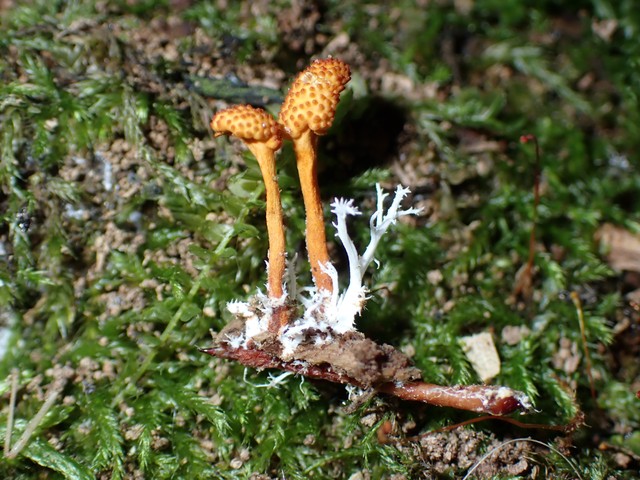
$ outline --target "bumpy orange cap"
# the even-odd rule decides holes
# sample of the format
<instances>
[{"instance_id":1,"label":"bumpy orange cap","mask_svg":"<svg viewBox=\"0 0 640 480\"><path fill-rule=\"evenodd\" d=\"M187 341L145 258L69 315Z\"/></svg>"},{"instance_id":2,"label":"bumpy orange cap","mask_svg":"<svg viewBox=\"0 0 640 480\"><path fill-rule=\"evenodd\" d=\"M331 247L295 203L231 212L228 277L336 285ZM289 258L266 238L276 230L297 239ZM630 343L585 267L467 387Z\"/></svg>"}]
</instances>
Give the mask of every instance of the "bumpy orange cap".
<instances>
[{"instance_id":1,"label":"bumpy orange cap","mask_svg":"<svg viewBox=\"0 0 640 480\"><path fill-rule=\"evenodd\" d=\"M284 127L285 132L292 138L297 138L308 128L318 135L324 135L332 124L341 92L350 79L350 67L341 60L330 58L316 60L296 77L282 106L279 116L279 121Z\"/></svg>"},{"instance_id":2,"label":"bumpy orange cap","mask_svg":"<svg viewBox=\"0 0 640 480\"><path fill-rule=\"evenodd\" d=\"M259 108L255 108L249 105L237 105L218 112L213 118L210 125L214 131L216 136L228 134L234 135L248 143L265 143L270 149L277 150L281 147L282 141L282 134L280 125L277 122L269 113Z\"/></svg>"}]
</instances>

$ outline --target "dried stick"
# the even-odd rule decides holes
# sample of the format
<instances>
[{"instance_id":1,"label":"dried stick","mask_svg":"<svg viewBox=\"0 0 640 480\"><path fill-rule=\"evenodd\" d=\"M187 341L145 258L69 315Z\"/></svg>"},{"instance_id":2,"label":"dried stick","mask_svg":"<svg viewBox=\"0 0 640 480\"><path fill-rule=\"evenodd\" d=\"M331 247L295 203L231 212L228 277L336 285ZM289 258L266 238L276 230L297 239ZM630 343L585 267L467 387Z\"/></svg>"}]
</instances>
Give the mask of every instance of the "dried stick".
<instances>
[{"instance_id":1,"label":"dried stick","mask_svg":"<svg viewBox=\"0 0 640 480\"><path fill-rule=\"evenodd\" d=\"M443 407L447 407L494 415L506 415L518 410L528 411L531 407L526 394L504 387L474 385L442 386L421 382L393 383L389 382L375 387L378 392L393 395L405 400L417 401ZM325 380L337 383L353 385L362 388L367 388L359 380L338 371L326 363L313 365L298 361L286 361L255 348L235 347L222 343L213 348L201 349L202 352L221 358L231 359L257 369L275 368L303 375L307 377Z\"/></svg>"}]
</instances>

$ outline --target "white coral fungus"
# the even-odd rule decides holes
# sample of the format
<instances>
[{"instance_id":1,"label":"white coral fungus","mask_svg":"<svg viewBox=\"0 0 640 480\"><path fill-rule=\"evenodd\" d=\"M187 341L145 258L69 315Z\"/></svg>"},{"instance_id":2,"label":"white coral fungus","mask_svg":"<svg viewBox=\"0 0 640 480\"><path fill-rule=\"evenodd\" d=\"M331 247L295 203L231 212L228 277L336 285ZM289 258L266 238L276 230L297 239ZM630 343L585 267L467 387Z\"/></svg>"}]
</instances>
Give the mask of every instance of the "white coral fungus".
<instances>
[{"instance_id":1,"label":"white coral fungus","mask_svg":"<svg viewBox=\"0 0 640 480\"><path fill-rule=\"evenodd\" d=\"M347 216L356 216L362 213L353 206L353 200L336 199L331 205L337 220L335 224L336 234L343 245L347 254L349 266L349 284L347 288L338 298L335 308L336 316L332 326L336 332L341 333L352 330L356 315L360 314L367 299L367 288L362 284L363 278L367 268L374 259L374 254L381 238L386 233L390 226L395 224L398 218L408 215L414 215L420 213L421 209L411 208L404 210L400 209L400 203L410 193L410 189L400 186L396 188L392 203L385 213L384 202L389 194L384 192L379 184L376 184L377 198L377 208L370 219L370 241L363 255L359 255L355 246L347 231L346 220Z\"/></svg>"}]
</instances>

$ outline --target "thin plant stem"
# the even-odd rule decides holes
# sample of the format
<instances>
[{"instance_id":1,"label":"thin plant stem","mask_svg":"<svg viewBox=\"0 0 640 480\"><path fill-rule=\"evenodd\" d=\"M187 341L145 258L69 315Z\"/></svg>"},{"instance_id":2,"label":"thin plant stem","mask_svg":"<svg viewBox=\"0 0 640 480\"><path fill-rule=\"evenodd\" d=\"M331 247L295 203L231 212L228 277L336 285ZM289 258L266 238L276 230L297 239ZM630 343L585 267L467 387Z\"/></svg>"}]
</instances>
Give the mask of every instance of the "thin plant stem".
<instances>
[{"instance_id":1,"label":"thin plant stem","mask_svg":"<svg viewBox=\"0 0 640 480\"><path fill-rule=\"evenodd\" d=\"M5 437L4 451L5 457L9 456L12 433L14 422L14 418L16 401L18 386L18 377L19 373L17 369L12 369L11 374L11 389L9 407Z\"/></svg>"},{"instance_id":2,"label":"thin plant stem","mask_svg":"<svg viewBox=\"0 0 640 480\"><path fill-rule=\"evenodd\" d=\"M424 434L406 438L403 442L412 442L419 441L426 436L437 433L441 433L451 431L464 426L486 421L499 421L508 423L524 429L534 429L554 431L558 431L567 434L574 432L584 424L584 416L581 411L577 416L568 423L564 425L544 424L522 422L513 418L493 415L486 415L479 417L473 418L454 424L435 429Z\"/></svg>"},{"instance_id":3,"label":"thin plant stem","mask_svg":"<svg viewBox=\"0 0 640 480\"><path fill-rule=\"evenodd\" d=\"M533 140L535 148L535 162L534 185L534 201L532 223L532 228L530 233L529 250L529 256L527 264L528 271L531 272L533 266L535 254L535 249L536 227L538 219L538 210L540 199L540 182L541 170L540 152L538 140L536 136L530 134L530 138Z\"/></svg>"},{"instance_id":4,"label":"thin plant stem","mask_svg":"<svg viewBox=\"0 0 640 480\"><path fill-rule=\"evenodd\" d=\"M54 381L51 385L47 392L47 396L43 404L36 414L28 423L22 435L11 450L4 456L11 459L16 458L18 454L22 451L29 441L31 437L55 402L62 391L66 383L66 380L58 382Z\"/></svg>"},{"instance_id":5,"label":"thin plant stem","mask_svg":"<svg viewBox=\"0 0 640 480\"><path fill-rule=\"evenodd\" d=\"M578 318L586 365L587 375L589 382L591 395L594 400L596 399L596 394L592 372L592 366L589 351L587 345L587 341L584 317L582 305L578 294L573 290L570 295L576 309Z\"/></svg>"},{"instance_id":6,"label":"thin plant stem","mask_svg":"<svg viewBox=\"0 0 640 480\"><path fill-rule=\"evenodd\" d=\"M528 259L519 281L517 281L514 290L514 295L521 294L527 298L531 292L533 269L535 257L536 226L538 221L538 210L540 199L540 183L541 171L540 150L538 140L536 136L532 134L527 134L520 137L521 143L526 143L533 142L535 147L535 161L534 184L534 201L532 219L532 225L529 240L529 250Z\"/></svg>"}]
</instances>

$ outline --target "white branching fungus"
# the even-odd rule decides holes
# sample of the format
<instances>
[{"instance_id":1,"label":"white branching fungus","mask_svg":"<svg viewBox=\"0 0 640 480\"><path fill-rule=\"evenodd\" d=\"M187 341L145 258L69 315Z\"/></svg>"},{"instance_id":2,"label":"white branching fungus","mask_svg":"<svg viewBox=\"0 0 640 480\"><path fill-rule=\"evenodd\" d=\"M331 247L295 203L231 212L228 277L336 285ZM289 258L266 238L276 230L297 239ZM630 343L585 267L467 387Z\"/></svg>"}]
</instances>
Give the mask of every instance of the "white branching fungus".
<instances>
[{"instance_id":1,"label":"white branching fungus","mask_svg":"<svg viewBox=\"0 0 640 480\"><path fill-rule=\"evenodd\" d=\"M227 342L232 349L236 349L240 348L244 345L245 341L245 335L228 335L228 333L225 337Z\"/></svg>"},{"instance_id":2,"label":"white branching fungus","mask_svg":"<svg viewBox=\"0 0 640 480\"><path fill-rule=\"evenodd\" d=\"M266 330L269 319L260 317L257 311L255 311L249 303L237 301L234 301L227 303L227 310L237 318L243 318L245 321L245 331L244 340L245 346L249 338L253 337ZM257 296L261 296L259 292Z\"/></svg>"},{"instance_id":3,"label":"white branching fungus","mask_svg":"<svg viewBox=\"0 0 640 480\"><path fill-rule=\"evenodd\" d=\"M400 209L401 202L411 191L407 188L400 186L396 188L393 201L385 213L384 203L389 194L384 192L379 184L376 184L377 198L377 208L370 220L370 241L362 256L359 255L354 243L348 233L346 222L347 216L357 216L362 213L354 206L352 200L337 199L331 204L333 212L336 216L336 234L343 245L347 254L349 266L349 285L345 292L339 295L335 309L336 315L332 328L339 334L353 329L355 317L360 314L367 299L367 289L362 282L366 270L373 260L375 252L380 240L390 227L402 216L418 214L422 209L411 208L404 210Z\"/></svg>"},{"instance_id":4,"label":"white branching fungus","mask_svg":"<svg viewBox=\"0 0 640 480\"><path fill-rule=\"evenodd\" d=\"M345 387L346 392L347 390L348 397L347 397L349 402L354 402L366 392L362 389L353 385L347 384Z\"/></svg>"}]
</instances>

